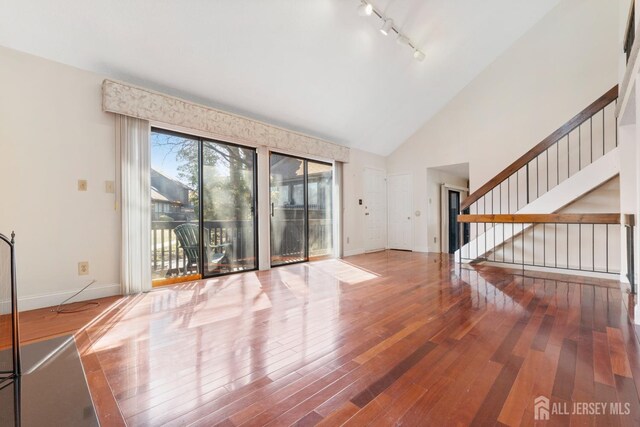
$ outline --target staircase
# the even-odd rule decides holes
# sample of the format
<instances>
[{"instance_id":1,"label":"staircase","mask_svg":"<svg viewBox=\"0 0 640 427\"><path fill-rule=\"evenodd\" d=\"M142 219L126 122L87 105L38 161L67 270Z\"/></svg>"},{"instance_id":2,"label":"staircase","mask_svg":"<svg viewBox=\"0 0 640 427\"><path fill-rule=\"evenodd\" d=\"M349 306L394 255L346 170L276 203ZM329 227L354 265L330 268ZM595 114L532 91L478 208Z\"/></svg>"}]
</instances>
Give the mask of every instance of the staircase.
<instances>
[{"instance_id":1,"label":"staircase","mask_svg":"<svg viewBox=\"0 0 640 427\"><path fill-rule=\"evenodd\" d=\"M469 223L469 238L455 254L457 262L500 261L500 253L503 261L513 263L580 270L616 272L620 269L611 268L610 257L620 258L620 231L613 228L621 222L611 215L605 219L585 213L581 216L543 216L560 212L567 206L619 175L620 168L615 109L618 92L617 86L610 90L542 141L465 199L461 206L461 222ZM583 243L589 243L593 248L584 254L589 262L583 261ZM574 247L578 249L578 260L571 260ZM567 255L558 263L560 249ZM553 249L547 237L547 233L556 244ZM536 254L535 243L544 255ZM562 247L558 247L558 239L562 240ZM600 254L603 244L605 252Z\"/></svg>"}]
</instances>

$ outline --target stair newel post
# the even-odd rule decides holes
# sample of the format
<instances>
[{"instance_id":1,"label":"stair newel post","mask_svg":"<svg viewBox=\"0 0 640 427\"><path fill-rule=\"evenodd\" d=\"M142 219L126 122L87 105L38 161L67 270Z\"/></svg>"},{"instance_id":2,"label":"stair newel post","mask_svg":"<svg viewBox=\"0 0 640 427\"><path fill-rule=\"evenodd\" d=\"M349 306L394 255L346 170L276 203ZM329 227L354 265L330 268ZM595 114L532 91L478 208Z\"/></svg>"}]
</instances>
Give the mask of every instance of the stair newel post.
<instances>
[{"instance_id":1,"label":"stair newel post","mask_svg":"<svg viewBox=\"0 0 640 427\"><path fill-rule=\"evenodd\" d=\"M459 271L459 276L461 279L462 273L462 257L463 253L464 237L464 225L465 224L461 223L458 219L457 224L459 228L458 237L459 243L458 248L459 246L458 253L458 259L457 259Z\"/></svg>"},{"instance_id":2,"label":"stair newel post","mask_svg":"<svg viewBox=\"0 0 640 427\"><path fill-rule=\"evenodd\" d=\"M634 242L634 237L635 215L624 215L624 224L626 231L626 238L627 260L627 278L630 284L630 293L636 295L635 282L635 265Z\"/></svg>"}]
</instances>

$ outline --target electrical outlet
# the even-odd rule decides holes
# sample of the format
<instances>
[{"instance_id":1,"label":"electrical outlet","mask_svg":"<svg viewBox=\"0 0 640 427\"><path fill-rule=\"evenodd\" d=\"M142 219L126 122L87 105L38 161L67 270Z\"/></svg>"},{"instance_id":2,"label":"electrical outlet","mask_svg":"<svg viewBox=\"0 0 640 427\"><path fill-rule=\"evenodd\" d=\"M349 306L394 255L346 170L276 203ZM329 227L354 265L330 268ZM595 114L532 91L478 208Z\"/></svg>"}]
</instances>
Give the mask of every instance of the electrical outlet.
<instances>
[{"instance_id":1,"label":"electrical outlet","mask_svg":"<svg viewBox=\"0 0 640 427\"><path fill-rule=\"evenodd\" d=\"M105 181L105 189L106 193L115 193L115 185L114 181Z\"/></svg>"},{"instance_id":2,"label":"electrical outlet","mask_svg":"<svg viewBox=\"0 0 640 427\"><path fill-rule=\"evenodd\" d=\"M350 238L348 236L347 238L347 244L351 243L350 242Z\"/></svg>"},{"instance_id":3,"label":"electrical outlet","mask_svg":"<svg viewBox=\"0 0 640 427\"><path fill-rule=\"evenodd\" d=\"M435 236L434 238L434 243L438 242L437 241L437 239Z\"/></svg>"},{"instance_id":4,"label":"electrical outlet","mask_svg":"<svg viewBox=\"0 0 640 427\"><path fill-rule=\"evenodd\" d=\"M85 261L83 262L79 262L78 265L78 275L88 275L89 273L89 263Z\"/></svg>"},{"instance_id":5,"label":"electrical outlet","mask_svg":"<svg viewBox=\"0 0 640 427\"><path fill-rule=\"evenodd\" d=\"M80 179L79 181L78 179L78 191L87 191L88 187L88 185L87 180Z\"/></svg>"}]
</instances>

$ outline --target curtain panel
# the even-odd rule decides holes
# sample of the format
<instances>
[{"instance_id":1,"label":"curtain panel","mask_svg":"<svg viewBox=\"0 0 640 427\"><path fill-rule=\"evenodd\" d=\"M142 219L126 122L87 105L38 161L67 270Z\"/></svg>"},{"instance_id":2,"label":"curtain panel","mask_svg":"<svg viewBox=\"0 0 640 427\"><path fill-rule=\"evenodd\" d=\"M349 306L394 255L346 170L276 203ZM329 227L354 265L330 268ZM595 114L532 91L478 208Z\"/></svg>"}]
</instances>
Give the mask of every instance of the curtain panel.
<instances>
[{"instance_id":1,"label":"curtain panel","mask_svg":"<svg viewBox=\"0 0 640 427\"><path fill-rule=\"evenodd\" d=\"M120 187L122 222L121 278L122 294L133 294L150 290L152 282L151 273L151 233L150 154L149 142L150 126L149 121L121 115L116 115L116 132L120 156Z\"/></svg>"}]
</instances>

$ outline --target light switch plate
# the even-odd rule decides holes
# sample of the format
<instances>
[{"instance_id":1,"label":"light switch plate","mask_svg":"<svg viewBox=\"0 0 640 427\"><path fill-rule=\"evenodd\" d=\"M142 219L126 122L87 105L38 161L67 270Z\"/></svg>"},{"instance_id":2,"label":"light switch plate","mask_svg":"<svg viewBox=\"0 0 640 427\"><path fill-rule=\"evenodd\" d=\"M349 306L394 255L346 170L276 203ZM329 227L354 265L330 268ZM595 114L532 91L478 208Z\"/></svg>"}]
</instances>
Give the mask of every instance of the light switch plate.
<instances>
[{"instance_id":1,"label":"light switch plate","mask_svg":"<svg viewBox=\"0 0 640 427\"><path fill-rule=\"evenodd\" d=\"M81 179L79 180L78 181L78 191L87 191L88 187L88 185L87 180Z\"/></svg>"},{"instance_id":2,"label":"light switch plate","mask_svg":"<svg viewBox=\"0 0 640 427\"><path fill-rule=\"evenodd\" d=\"M105 189L106 193L115 193L115 185L114 181L105 181Z\"/></svg>"}]
</instances>

